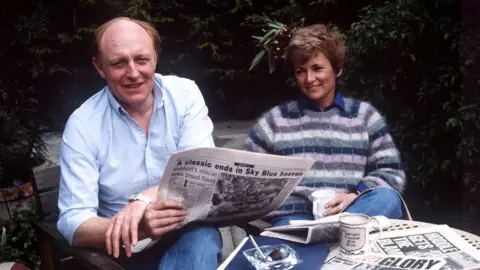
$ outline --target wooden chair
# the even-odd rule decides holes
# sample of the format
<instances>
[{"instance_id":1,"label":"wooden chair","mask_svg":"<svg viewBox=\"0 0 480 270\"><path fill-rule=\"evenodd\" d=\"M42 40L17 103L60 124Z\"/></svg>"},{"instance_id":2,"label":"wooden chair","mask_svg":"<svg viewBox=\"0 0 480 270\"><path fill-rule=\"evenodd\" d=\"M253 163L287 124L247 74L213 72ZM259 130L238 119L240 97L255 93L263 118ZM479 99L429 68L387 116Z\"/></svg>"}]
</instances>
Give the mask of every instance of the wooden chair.
<instances>
[{"instance_id":1,"label":"wooden chair","mask_svg":"<svg viewBox=\"0 0 480 270\"><path fill-rule=\"evenodd\" d=\"M68 263L73 260L83 265L83 269L106 269L110 270L125 269L112 258L102 250L86 248L71 247L57 229L56 225L58 218L58 198L60 174L60 169L59 165L39 170L34 170L34 180L32 184L40 218L36 223L36 228L40 247L41 269L46 270L69 268ZM260 220L257 220L243 224L239 224L239 228L244 229L248 234L258 235L262 228L271 225ZM225 260L229 253L223 255ZM222 233L222 238L225 242L225 237Z\"/></svg>"},{"instance_id":2,"label":"wooden chair","mask_svg":"<svg viewBox=\"0 0 480 270\"><path fill-rule=\"evenodd\" d=\"M33 188L40 218L36 223L36 229L39 240L41 264L41 270L51 270L64 268L68 268L68 262L74 260L76 265L78 262L82 266L78 269L95 269L110 270L125 269L104 252L100 250L84 248L74 248L70 246L57 229L56 223L58 219L58 204L57 204L59 189L60 169L59 165L54 167L46 168L34 172Z\"/></svg>"}]
</instances>

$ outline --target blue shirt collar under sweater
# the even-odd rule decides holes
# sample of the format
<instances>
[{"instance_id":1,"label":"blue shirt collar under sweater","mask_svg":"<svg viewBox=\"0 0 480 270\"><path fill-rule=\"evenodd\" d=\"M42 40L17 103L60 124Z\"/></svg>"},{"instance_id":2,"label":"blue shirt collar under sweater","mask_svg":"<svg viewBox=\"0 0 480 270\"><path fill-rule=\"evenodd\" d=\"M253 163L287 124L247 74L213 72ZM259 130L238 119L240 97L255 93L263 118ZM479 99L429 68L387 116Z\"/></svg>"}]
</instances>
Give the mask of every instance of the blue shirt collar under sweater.
<instances>
[{"instance_id":1,"label":"blue shirt collar under sweater","mask_svg":"<svg viewBox=\"0 0 480 270\"><path fill-rule=\"evenodd\" d=\"M314 111L321 111L312 101L303 95L301 95L298 100L298 106L300 111L307 109ZM338 91L337 90L334 100L332 104L323 110L323 111L327 111L335 107L336 106L342 109L343 110L345 110L345 103L342 94Z\"/></svg>"}]
</instances>

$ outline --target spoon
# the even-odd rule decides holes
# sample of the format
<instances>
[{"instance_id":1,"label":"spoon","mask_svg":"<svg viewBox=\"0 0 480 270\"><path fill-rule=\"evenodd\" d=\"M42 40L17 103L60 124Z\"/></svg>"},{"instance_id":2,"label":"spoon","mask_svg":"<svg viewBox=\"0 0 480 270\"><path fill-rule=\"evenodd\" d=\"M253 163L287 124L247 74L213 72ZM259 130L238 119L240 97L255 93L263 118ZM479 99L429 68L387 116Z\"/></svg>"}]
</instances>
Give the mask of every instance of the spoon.
<instances>
[{"instance_id":1,"label":"spoon","mask_svg":"<svg viewBox=\"0 0 480 270\"><path fill-rule=\"evenodd\" d=\"M265 256L258 246L257 244L251 235L249 235L249 237L252 243L255 248L259 253L262 257L264 262L265 261L267 260L267 256Z\"/></svg>"}]
</instances>

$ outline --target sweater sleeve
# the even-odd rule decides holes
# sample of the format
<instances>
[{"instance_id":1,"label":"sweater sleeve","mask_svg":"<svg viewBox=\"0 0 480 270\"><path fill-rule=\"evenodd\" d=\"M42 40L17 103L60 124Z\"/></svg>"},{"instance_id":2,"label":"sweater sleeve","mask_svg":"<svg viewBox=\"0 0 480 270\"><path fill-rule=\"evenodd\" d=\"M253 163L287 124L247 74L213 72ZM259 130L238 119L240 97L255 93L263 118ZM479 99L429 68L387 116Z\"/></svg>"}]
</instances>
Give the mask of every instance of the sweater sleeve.
<instances>
[{"instance_id":1,"label":"sweater sleeve","mask_svg":"<svg viewBox=\"0 0 480 270\"><path fill-rule=\"evenodd\" d=\"M370 187L385 186L391 187L400 192L402 192L406 183L406 179L401 160L400 155L393 140L388 131L387 125L383 117L372 107L370 108L374 111L367 113L367 125L369 140L369 149L366 168L364 177L359 185L366 185Z\"/></svg>"},{"instance_id":2,"label":"sweater sleeve","mask_svg":"<svg viewBox=\"0 0 480 270\"><path fill-rule=\"evenodd\" d=\"M271 111L263 115L252 128L248 136L245 141L244 146L244 150L263 153L274 154L274 148L273 144L274 138L274 131L273 116Z\"/></svg>"}]
</instances>

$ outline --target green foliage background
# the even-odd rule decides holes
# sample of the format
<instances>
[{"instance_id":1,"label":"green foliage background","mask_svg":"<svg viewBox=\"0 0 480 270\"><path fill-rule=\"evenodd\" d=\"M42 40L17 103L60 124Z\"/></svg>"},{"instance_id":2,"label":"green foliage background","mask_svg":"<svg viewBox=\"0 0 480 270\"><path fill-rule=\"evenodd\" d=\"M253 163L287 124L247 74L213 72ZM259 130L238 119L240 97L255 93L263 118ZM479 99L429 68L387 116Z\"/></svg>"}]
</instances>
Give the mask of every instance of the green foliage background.
<instances>
[{"instance_id":1,"label":"green foliage background","mask_svg":"<svg viewBox=\"0 0 480 270\"><path fill-rule=\"evenodd\" d=\"M8 92L21 93L34 90L35 108L41 113L29 117L31 123L38 121L49 124L53 129L61 130L69 114L85 100L104 85L90 64L93 51L93 32L96 26L115 16L123 15L151 21L158 27L163 39L163 53L159 60L158 71L165 74L176 74L194 79L202 90L214 120L235 119L253 119L272 106L298 95L289 78L291 74L287 65L279 63L275 72L269 75L266 61L252 71L248 71L252 59L258 52L251 35L262 35L261 18L265 15L287 24L304 18L304 24L332 23L340 27L345 34L350 56L340 85L346 94L369 100L383 112L389 121L393 136L403 155L409 180L408 194L419 203L474 213L478 203L479 176L475 172L478 166L479 102L472 87L464 88L464 79L472 75L466 73L477 58L478 46L469 46L467 51L464 44L480 44L476 33L468 33L461 25L460 1L448 0L386 0L335 0L209 0L205 1L179 0L150 1L146 0L52 0L47 1L7 1L0 10L0 57L2 61L0 87L3 96ZM2 102L1 114L8 114L22 106L10 99L10 103Z\"/></svg>"},{"instance_id":2,"label":"green foliage background","mask_svg":"<svg viewBox=\"0 0 480 270\"><path fill-rule=\"evenodd\" d=\"M404 154L411 182L420 184L437 205L441 200L448 204L464 202L464 206L469 205L468 196L477 192L479 181L472 168L478 165L478 141L475 137L480 127L478 98L472 98L471 94L476 89L465 89L464 84L468 66L473 64L478 55L478 46L480 40L478 35L465 35L466 31L462 26L459 2L454 0L428 1L400 0L396 1L385 1L362 9L360 20L352 24L347 33L351 55L345 80L347 86L360 81L360 90L354 91L375 103L390 119L393 133ZM476 43L476 47L466 47L467 38Z\"/></svg>"}]
</instances>

